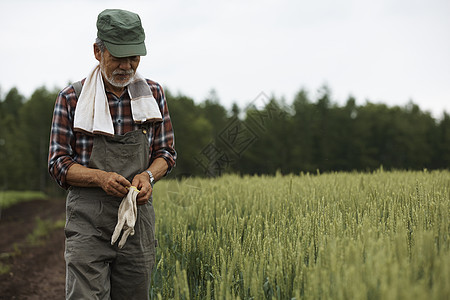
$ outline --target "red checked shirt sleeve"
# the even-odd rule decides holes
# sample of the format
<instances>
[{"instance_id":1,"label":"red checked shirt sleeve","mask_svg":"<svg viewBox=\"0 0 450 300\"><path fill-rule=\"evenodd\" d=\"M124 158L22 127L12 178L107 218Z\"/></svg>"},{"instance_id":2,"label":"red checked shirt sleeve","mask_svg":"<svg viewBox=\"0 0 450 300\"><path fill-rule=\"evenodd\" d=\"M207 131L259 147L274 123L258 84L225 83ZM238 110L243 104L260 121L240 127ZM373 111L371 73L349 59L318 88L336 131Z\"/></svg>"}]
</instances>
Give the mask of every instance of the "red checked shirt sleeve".
<instances>
[{"instance_id":1,"label":"red checked shirt sleeve","mask_svg":"<svg viewBox=\"0 0 450 300\"><path fill-rule=\"evenodd\" d=\"M166 174L170 172L175 165L176 157L176 152L174 146L174 135L171 121L167 104L163 90L160 85L148 79L147 81L153 93L154 98L156 99L160 109L163 121L154 125L153 132L153 137L149 137L151 146L150 153L151 153L150 162L154 161L155 159L160 157L165 159L168 165L168 169Z\"/></svg>"},{"instance_id":2,"label":"red checked shirt sleeve","mask_svg":"<svg viewBox=\"0 0 450 300\"><path fill-rule=\"evenodd\" d=\"M67 171L71 165L77 162L77 156L74 150L75 148L75 140L74 133L72 129L74 111L77 99L73 88L70 86L60 92L56 100L54 110L50 138L48 163L49 173L61 187L66 188L68 187L65 182Z\"/></svg>"}]
</instances>

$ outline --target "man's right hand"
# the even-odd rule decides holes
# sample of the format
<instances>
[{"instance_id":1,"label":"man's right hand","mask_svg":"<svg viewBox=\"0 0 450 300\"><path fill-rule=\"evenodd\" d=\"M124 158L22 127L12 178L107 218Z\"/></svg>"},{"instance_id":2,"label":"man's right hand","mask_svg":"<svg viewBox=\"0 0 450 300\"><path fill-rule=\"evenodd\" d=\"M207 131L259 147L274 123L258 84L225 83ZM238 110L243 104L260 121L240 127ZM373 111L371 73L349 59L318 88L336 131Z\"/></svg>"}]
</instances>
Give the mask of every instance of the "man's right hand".
<instances>
[{"instance_id":1,"label":"man's right hand","mask_svg":"<svg viewBox=\"0 0 450 300\"><path fill-rule=\"evenodd\" d=\"M123 197L128 194L128 189L132 184L125 178L119 174L114 172L107 172L97 169L88 168L83 166L79 164L73 164L69 169L66 176L66 180L69 185L83 187L100 187L109 195L117 197Z\"/></svg>"},{"instance_id":2,"label":"man's right hand","mask_svg":"<svg viewBox=\"0 0 450 300\"><path fill-rule=\"evenodd\" d=\"M101 179L100 180L100 187L109 195L117 197L123 197L127 195L128 191L128 189L131 185L131 183L125 178L119 174L118 174L114 172L104 172Z\"/></svg>"}]
</instances>

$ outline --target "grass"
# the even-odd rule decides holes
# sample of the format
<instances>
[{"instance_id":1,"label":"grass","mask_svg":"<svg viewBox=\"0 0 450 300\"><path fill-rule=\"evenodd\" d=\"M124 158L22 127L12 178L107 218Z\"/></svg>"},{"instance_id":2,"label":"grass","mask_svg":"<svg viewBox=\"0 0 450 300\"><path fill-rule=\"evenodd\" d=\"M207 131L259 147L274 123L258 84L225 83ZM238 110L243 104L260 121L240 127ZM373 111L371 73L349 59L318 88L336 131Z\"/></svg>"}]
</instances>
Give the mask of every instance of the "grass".
<instances>
[{"instance_id":1,"label":"grass","mask_svg":"<svg viewBox=\"0 0 450 300\"><path fill-rule=\"evenodd\" d=\"M450 171L418 172L386 172L380 170L373 173L335 173L315 175L308 174L284 176L225 176L215 179L189 179L185 181L161 181L155 188L154 203L156 214L156 233L159 243L151 293L152 299L383 299L450 299L450 237Z\"/></svg>"},{"instance_id":2,"label":"grass","mask_svg":"<svg viewBox=\"0 0 450 300\"><path fill-rule=\"evenodd\" d=\"M36 218L36 225L32 233L29 234L26 239L29 245L40 245L46 242L45 241L45 240L53 230L60 228L64 228L65 221L63 220L54 221L52 220L43 220L39 218Z\"/></svg>"},{"instance_id":3,"label":"grass","mask_svg":"<svg viewBox=\"0 0 450 300\"><path fill-rule=\"evenodd\" d=\"M11 268L10 263L1 260L7 260L12 257L18 256L22 253L21 248L29 246L38 246L44 244L47 236L55 229L64 227L64 220L53 221L51 220L43 220L37 217L35 220L36 225L33 231L27 235L25 241L16 243L14 245L14 250L11 252L1 253L0 258L0 275L10 272ZM30 201L40 199L46 199L47 197L44 193L37 191L2 191L0 194L0 217L1 215L1 210L22 202Z\"/></svg>"},{"instance_id":4,"label":"grass","mask_svg":"<svg viewBox=\"0 0 450 300\"><path fill-rule=\"evenodd\" d=\"M5 264L0 261L0 275L8 273L10 270L10 265L6 264Z\"/></svg>"},{"instance_id":5,"label":"grass","mask_svg":"<svg viewBox=\"0 0 450 300\"><path fill-rule=\"evenodd\" d=\"M21 202L31 201L38 199L45 199L47 198L45 194L41 192L37 191L0 191L0 217L1 215L1 210L12 206ZM43 237L44 237L48 234L50 229L55 228L61 225L58 223L52 224L48 221L36 220L37 226L33 233L29 234L26 242L36 244L41 241ZM14 245L14 251L11 252L1 253L0 257L0 275L10 272L11 266L7 263L1 261L3 259L7 259L14 256L20 255L21 253L20 247L23 246L16 243Z\"/></svg>"},{"instance_id":6,"label":"grass","mask_svg":"<svg viewBox=\"0 0 450 300\"><path fill-rule=\"evenodd\" d=\"M32 246L41 246L45 244L46 239L53 230L64 227L65 221L63 220L59 220L55 221L47 219L43 220L38 217L35 220L35 226L32 232L26 236L25 240L21 242L16 242L13 246L14 250L10 252L0 253L0 275L10 272L12 266L6 261L9 259L18 256L22 255L22 249Z\"/></svg>"},{"instance_id":7,"label":"grass","mask_svg":"<svg viewBox=\"0 0 450 300\"><path fill-rule=\"evenodd\" d=\"M47 197L43 192L37 191L4 191L0 192L0 209L5 209L13 205L21 202L34 200L39 199L46 199Z\"/></svg>"}]
</instances>

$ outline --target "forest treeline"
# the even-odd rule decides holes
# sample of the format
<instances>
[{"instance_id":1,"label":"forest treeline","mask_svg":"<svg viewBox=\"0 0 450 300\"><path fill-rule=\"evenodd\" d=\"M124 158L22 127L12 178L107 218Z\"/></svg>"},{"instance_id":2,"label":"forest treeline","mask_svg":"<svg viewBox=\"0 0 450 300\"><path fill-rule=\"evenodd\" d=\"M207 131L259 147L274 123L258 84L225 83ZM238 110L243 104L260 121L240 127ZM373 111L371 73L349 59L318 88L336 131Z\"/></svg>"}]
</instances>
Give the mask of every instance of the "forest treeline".
<instances>
[{"instance_id":1,"label":"forest treeline","mask_svg":"<svg viewBox=\"0 0 450 300\"><path fill-rule=\"evenodd\" d=\"M403 107L367 102L363 105L357 105L355 98L349 97L343 106L332 101L330 89L323 86L313 100L306 90L300 90L290 102L262 93L244 106L235 103L229 111L222 105L213 90L208 98L200 102L181 94L173 94L166 88L166 94L175 134L176 149L178 154L177 165L170 177L199 176L218 176L224 173L261 174L287 173L342 171L371 171L379 168L416 170L425 169L444 169L450 167L450 115L444 111L441 119L436 119L412 102ZM48 142L53 108L58 91L40 87L27 100L15 87L0 97L0 186L2 190L42 190L47 192L57 190L47 171Z\"/></svg>"}]
</instances>

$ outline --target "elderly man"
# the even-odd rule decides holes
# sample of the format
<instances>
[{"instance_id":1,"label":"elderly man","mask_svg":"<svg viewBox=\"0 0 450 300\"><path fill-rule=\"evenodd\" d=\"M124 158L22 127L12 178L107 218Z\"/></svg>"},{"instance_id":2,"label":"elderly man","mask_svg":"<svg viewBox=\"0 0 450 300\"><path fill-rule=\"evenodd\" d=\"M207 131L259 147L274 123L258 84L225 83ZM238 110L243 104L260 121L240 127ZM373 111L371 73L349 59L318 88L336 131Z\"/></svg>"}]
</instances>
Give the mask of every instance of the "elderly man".
<instances>
[{"instance_id":1,"label":"elderly man","mask_svg":"<svg viewBox=\"0 0 450 300\"><path fill-rule=\"evenodd\" d=\"M69 190L66 203L66 224L65 228L66 242L65 256L66 264L66 299L148 299L151 273L155 260L155 218L152 203L153 184L168 173L175 166L176 153L174 147L174 137L166 101L161 87L158 83L144 78L136 71L140 62L140 57L146 55L145 34L138 14L122 10L105 10L98 15L97 26L97 39L94 45L94 54L99 63L83 81L67 87L59 93L55 105L51 131L49 155L49 172L59 185ZM134 235L129 236L123 248L111 243L111 237L118 221L119 205L133 185L140 192L135 197L137 204L137 218L134 227Z\"/></svg>"}]
</instances>

